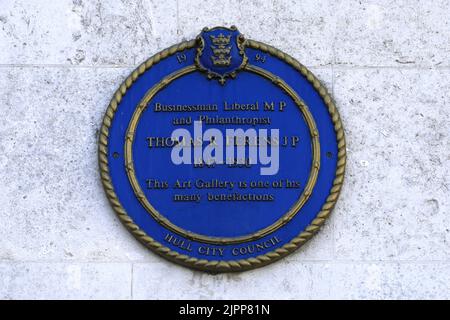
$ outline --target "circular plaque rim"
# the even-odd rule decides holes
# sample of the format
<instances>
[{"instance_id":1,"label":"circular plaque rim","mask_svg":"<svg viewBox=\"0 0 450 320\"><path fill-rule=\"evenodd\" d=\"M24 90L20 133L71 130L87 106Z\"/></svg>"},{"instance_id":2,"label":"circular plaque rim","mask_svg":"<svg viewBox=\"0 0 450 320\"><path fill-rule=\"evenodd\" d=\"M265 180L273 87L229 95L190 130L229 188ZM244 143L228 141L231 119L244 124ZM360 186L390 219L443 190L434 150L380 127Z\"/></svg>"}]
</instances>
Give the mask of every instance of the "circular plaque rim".
<instances>
[{"instance_id":1,"label":"circular plaque rim","mask_svg":"<svg viewBox=\"0 0 450 320\"><path fill-rule=\"evenodd\" d=\"M136 225L121 204L115 192L109 172L108 157L108 145L109 129L115 114L122 99L126 92L141 75L160 61L176 53L196 46L196 40L184 41L161 51L148 59L134 70L125 80L115 92L105 113L99 134L98 151L100 175L104 189L110 203L119 219L134 236L147 247L156 253L173 262L195 269L214 272L230 272L243 271L261 267L276 261L293 252L305 243L318 231L332 211L338 199L344 180L346 161L346 142L342 122L338 111L330 95L318 79L304 66L294 58L276 48L258 41L247 39L245 45L250 48L260 50L278 58L294 68L310 82L321 97L327 108L333 124L336 135L338 148L336 169L333 185L327 198L321 209L309 225L295 237L281 247L267 253L254 257L238 260L225 261L200 259L182 254L165 246L154 239Z\"/></svg>"}]
</instances>

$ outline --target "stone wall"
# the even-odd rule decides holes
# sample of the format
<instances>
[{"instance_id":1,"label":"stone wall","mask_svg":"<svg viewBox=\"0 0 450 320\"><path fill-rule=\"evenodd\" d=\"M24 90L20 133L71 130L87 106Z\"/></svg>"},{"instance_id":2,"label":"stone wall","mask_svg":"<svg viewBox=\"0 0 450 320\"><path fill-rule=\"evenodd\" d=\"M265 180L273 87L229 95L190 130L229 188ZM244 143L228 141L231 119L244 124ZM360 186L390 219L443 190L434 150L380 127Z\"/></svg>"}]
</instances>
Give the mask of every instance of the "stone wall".
<instances>
[{"instance_id":1,"label":"stone wall","mask_svg":"<svg viewBox=\"0 0 450 320\"><path fill-rule=\"evenodd\" d=\"M184 1L126 0L120 1L56 0L1 0L0 11L0 298L261 298L450 298L450 5L447 0L353 1L317 0L297 1ZM139 63L165 47L196 36L202 27L235 24L249 38L269 43L292 55L315 72L333 94L343 119L348 145L348 162L345 186L337 207L321 232L295 254L265 268L238 274L209 275L174 265L158 257L139 244L118 221L103 192L97 168L97 137L103 114L113 93L121 82Z\"/></svg>"}]
</instances>

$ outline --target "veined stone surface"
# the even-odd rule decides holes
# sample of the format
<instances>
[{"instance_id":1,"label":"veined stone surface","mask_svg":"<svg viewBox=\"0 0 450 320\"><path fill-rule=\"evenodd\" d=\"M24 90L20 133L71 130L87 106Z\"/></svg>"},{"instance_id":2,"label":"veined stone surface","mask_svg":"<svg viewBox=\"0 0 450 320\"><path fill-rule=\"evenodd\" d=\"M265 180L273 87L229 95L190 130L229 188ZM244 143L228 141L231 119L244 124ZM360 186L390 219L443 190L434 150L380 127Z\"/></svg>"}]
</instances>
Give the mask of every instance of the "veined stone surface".
<instances>
[{"instance_id":1,"label":"veined stone surface","mask_svg":"<svg viewBox=\"0 0 450 320\"><path fill-rule=\"evenodd\" d=\"M446 1L403 0L399 1L207 1L49 1L3 0L0 9L0 182L0 195L0 298L64 298L185 299L358 298L450 298L450 107L450 7ZM238 274L212 275L183 268L158 257L139 244L119 222L104 196L97 168L97 138L102 118L112 94L133 68L153 54L172 44L195 37L203 26L236 25L247 37L272 44L291 55L310 68L332 92L344 122L348 147L348 162L345 184L336 208L321 232L297 252L271 266Z\"/></svg>"}]
</instances>

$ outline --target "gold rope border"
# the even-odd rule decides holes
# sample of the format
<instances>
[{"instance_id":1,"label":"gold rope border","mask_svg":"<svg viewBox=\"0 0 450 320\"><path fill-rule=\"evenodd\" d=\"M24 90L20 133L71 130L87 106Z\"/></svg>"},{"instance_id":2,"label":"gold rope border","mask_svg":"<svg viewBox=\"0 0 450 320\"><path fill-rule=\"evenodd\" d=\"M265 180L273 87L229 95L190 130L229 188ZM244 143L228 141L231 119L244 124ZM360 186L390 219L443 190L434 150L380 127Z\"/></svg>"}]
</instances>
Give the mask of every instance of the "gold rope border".
<instances>
[{"instance_id":1,"label":"gold rope border","mask_svg":"<svg viewBox=\"0 0 450 320\"><path fill-rule=\"evenodd\" d=\"M148 248L165 258L179 264L195 269L214 272L237 272L261 267L278 260L296 250L313 236L320 228L333 209L338 199L343 184L346 161L346 147L344 131L338 110L327 91L316 77L304 66L290 56L273 47L254 40L246 40L246 46L263 51L284 61L301 73L311 83L321 96L327 107L333 123L337 138L338 148L338 155L336 173L330 193L320 211L308 227L288 243L275 250L259 256L240 260L223 261L200 259L195 258L176 252L156 241L139 228L128 215L122 206L114 190L109 172L108 161L108 142L109 130L115 113L125 93L137 79L142 74L163 59L178 52L195 47L197 41L192 40L179 43L164 50L151 57L135 69L120 86L113 96L104 116L99 135L99 166L102 183L106 194L119 219L134 236Z\"/></svg>"}]
</instances>

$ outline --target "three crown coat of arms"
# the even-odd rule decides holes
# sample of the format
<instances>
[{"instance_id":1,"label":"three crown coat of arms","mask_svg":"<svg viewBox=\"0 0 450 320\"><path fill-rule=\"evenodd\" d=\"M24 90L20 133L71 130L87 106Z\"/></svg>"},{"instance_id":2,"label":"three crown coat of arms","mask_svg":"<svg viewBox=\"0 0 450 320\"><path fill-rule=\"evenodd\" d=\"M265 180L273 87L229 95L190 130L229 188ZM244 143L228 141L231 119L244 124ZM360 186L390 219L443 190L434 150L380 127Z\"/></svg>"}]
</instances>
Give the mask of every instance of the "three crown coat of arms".
<instances>
[{"instance_id":1,"label":"three crown coat of arms","mask_svg":"<svg viewBox=\"0 0 450 320\"><path fill-rule=\"evenodd\" d=\"M220 83L224 84L227 77L235 78L237 72L244 67L248 60L244 50L245 38L233 25L230 29L221 27L211 29L205 28L197 38L199 45L196 58L195 60L198 67L207 72L207 76L210 78L217 78Z\"/></svg>"}]
</instances>

